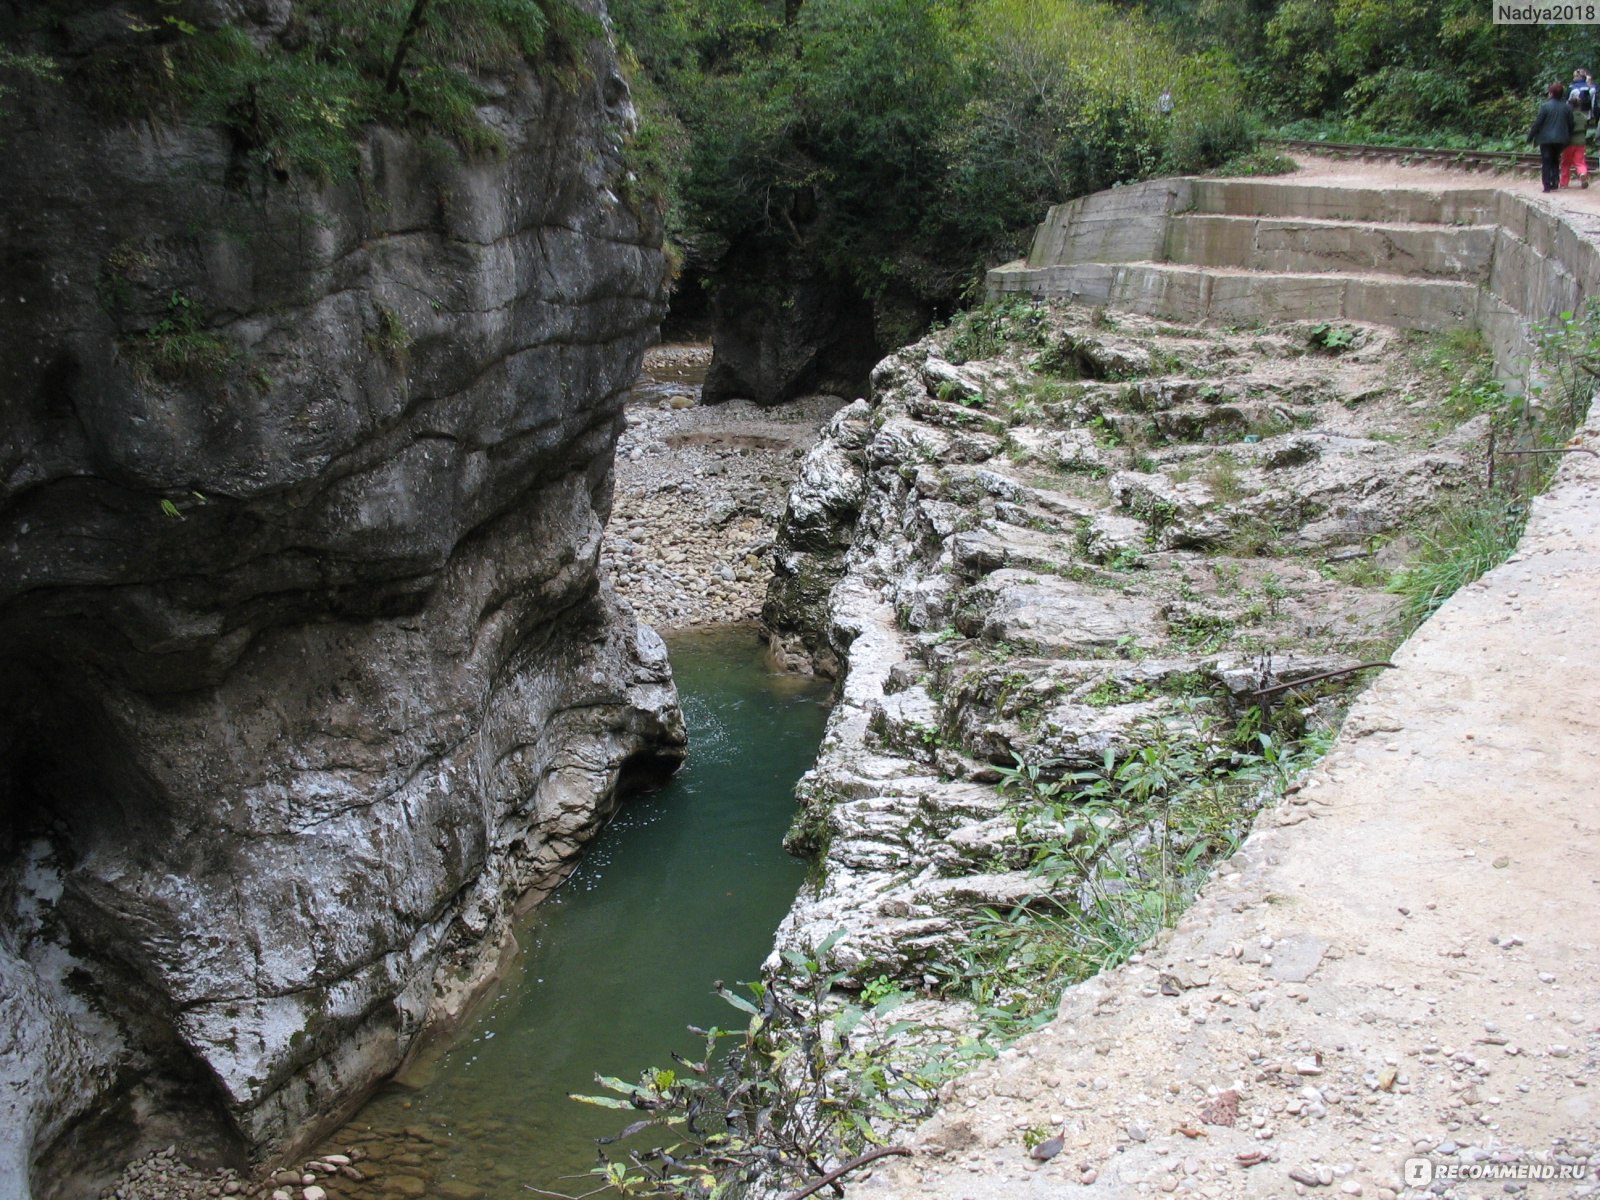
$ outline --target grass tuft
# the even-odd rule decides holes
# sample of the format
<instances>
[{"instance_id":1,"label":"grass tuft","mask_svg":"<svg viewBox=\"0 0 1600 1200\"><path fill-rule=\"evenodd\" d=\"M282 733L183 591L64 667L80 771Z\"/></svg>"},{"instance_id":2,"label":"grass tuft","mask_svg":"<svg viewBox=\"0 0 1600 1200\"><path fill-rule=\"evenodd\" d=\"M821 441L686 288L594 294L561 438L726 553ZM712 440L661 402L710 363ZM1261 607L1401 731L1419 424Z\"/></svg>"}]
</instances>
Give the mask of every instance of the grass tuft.
<instances>
[{"instance_id":1,"label":"grass tuft","mask_svg":"<svg viewBox=\"0 0 1600 1200\"><path fill-rule=\"evenodd\" d=\"M1409 635L1443 605L1456 591L1482 576L1509 556L1518 542L1527 519L1527 507L1519 501L1507 502L1498 498L1485 498L1444 511L1420 537L1420 552L1412 562L1392 579L1388 589L1404 599L1404 629Z\"/></svg>"}]
</instances>

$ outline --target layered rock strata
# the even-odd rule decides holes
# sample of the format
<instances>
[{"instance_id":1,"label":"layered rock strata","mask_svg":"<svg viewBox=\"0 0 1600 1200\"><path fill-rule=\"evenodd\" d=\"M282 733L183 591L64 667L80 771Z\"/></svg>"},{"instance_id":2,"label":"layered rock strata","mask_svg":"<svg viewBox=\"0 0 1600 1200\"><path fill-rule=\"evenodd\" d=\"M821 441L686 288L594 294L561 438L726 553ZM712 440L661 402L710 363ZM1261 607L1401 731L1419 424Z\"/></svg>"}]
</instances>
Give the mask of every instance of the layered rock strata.
<instances>
[{"instance_id":1,"label":"layered rock strata","mask_svg":"<svg viewBox=\"0 0 1600 1200\"><path fill-rule=\"evenodd\" d=\"M1486 427L1420 386L1394 332L1349 325L1344 353L1319 353L1310 324L1235 336L1037 305L974 318L886 359L874 373L872 397L840 411L806 461L786 514L765 614L778 657L839 674L840 692L816 768L804 781L792 845L819 854L821 869L778 933L778 949L807 951L835 933L834 962L864 983L881 974L942 991L985 969L973 956L971 933L984 912L1150 888L1152 859L1203 861L1245 830L1266 778L1252 729L1259 688L1351 665L1382 651L1398 630L1395 602L1383 586L1411 549L1406 530L1480 476ZM1187 828L1150 811L1119 767L1150 750L1157 770L1192 770L1215 797ZM1276 716L1313 729L1331 719L1338 699L1313 688ZM1040 786L996 787L1017 763L1035 769ZM1068 800L1106 795L1090 828ZM1174 777L1148 785L1172 797L1197 780ZM1059 860L1046 876L1033 870L1049 845ZM1053 793L1048 787L1077 773L1079 783Z\"/></svg>"},{"instance_id":2,"label":"layered rock strata","mask_svg":"<svg viewBox=\"0 0 1600 1200\"><path fill-rule=\"evenodd\" d=\"M0 354L0 675L7 679L0 758L0 900L0 1191L15 1196L69 1158L86 1167L180 1133L190 1154L240 1155L297 1141L395 1067L428 1019L461 1004L500 958L511 906L554 878L614 805L621 784L681 759L684 733L662 645L612 594L597 571L623 393L663 312L664 269L654 211L622 201L629 181L618 151L633 114L610 47L597 41L561 76L527 67L488 81L481 117L506 144L504 159L467 160L411 133L372 130L352 181L317 188L244 160L226 132L170 118L128 126L95 112L76 85L108 45L141 36L107 8L103 20L64 25L54 50L64 79L25 86L8 117L9 184L0 197L5 328ZM246 30L261 45L292 35L292 5L255 5Z\"/></svg>"}]
</instances>

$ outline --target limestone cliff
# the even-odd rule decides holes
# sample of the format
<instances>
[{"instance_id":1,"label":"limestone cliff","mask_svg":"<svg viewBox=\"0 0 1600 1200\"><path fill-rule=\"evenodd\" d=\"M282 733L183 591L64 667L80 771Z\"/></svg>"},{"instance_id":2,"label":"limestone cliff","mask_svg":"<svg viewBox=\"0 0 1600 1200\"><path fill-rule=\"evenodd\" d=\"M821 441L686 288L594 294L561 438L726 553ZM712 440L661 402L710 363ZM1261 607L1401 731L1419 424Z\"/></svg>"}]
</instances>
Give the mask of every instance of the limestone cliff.
<instances>
[{"instance_id":1,"label":"limestone cliff","mask_svg":"<svg viewBox=\"0 0 1600 1200\"><path fill-rule=\"evenodd\" d=\"M789 848L817 855L819 867L777 933L777 951L805 955L826 942L831 966L865 986L879 976L1016 1019L1053 1006L1068 973L1089 965L1104 929L1147 932L1148 912L1182 907L1195 874L1239 839L1303 733L1335 719L1338 682L1266 705L1257 689L1346 669L1384 647L1400 621L1387 581L1412 551L1414 522L1474 486L1489 421L1454 408L1435 382L1418 377L1393 332L1350 326L1351 348L1334 355L1311 348L1313 325L1283 325L1234 337L1068 306L1023 305L975 313L884 360L873 373L871 397L840 410L804 463L780 529L764 615L775 660L838 677L837 696L816 766L804 779ZM1151 761L1165 773L1143 794L1137 769ZM1031 913L1058 943L1029 942ZM1271 762L1255 750L1262 721L1269 721ZM776 952L768 970L789 970Z\"/></svg>"},{"instance_id":2,"label":"limestone cliff","mask_svg":"<svg viewBox=\"0 0 1600 1200\"><path fill-rule=\"evenodd\" d=\"M218 1154L260 1152L290 1142L394 1068L431 1014L458 1001L501 952L510 906L553 876L611 809L620 782L681 759L684 733L662 645L612 594L596 571L624 390L663 311L664 269L654 211L630 204L619 149L633 113L610 46L594 38L559 75L527 64L482 82L479 118L504 145L504 157L440 153L439 138L377 127L361 138L361 167L348 182L322 185L241 155L237 136L178 108L135 123L111 118L80 87L99 57L146 29L120 6L83 3L49 33L61 79L26 82L7 102L7 183L0 198L0 850L0 1192L15 1196L61 1152L122 1154L172 1131ZM185 21L236 24L263 46L295 34L296 4L185 4Z\"/></svg>"}]
</instances>

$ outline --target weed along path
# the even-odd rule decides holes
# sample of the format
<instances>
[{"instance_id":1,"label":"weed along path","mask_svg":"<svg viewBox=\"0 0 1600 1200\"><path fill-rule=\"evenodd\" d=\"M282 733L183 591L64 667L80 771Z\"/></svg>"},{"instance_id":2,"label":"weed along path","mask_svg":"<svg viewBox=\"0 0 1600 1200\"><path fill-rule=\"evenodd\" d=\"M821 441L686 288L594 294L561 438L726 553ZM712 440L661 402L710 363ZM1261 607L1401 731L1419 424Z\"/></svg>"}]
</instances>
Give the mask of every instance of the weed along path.
<instances>
[{"instance_id":1,"label":"weed along path","mask_svg":"<svg viewBox=\"0 0 1600 1200\"><path fill-rule=\"evenodd\" d=\"M1443 604L1354 703L1330 752L1268 811L1183 917L1124 965L1067 990L1054 1020L943 1090L940 1113L905 1141L914 1154L882 1163L848 1189L853 1200L923 1197L1000 1200L1069 1196L1585 1196L1600 1188L1600 728L1600 458L1570 453L1532 512L1515 555ZM1419 170L1315 164L1305 179L1434 186ZM1550 202L1581 210L1580 229L1600 215L1600 196L1575 192ZM1600 419L1591 413L1577 444L1600 447ZM1481 178L1441 175L1441 186L1482 186Z\"/></svg>"}]
</instances>

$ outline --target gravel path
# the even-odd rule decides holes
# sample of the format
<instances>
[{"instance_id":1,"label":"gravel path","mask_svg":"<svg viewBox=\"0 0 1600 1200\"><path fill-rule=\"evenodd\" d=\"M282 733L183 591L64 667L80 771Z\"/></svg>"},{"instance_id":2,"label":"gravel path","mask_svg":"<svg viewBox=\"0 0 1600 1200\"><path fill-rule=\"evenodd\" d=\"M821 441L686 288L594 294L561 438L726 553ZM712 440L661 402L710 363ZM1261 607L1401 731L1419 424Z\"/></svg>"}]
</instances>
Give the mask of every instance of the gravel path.
<instances>
[{"instance_id":1,"label":"gravel path","mask_svg":"<svg viewBox=\"0 0 1600 1200\"><path fill-rule=\"evenodd\" d=\"M1004 1200L1065 1196L1451 1196L1600 1194L1590 1156L1600 1157L1600 634L1600 460L1570 455L1553 490L1539 499L1517 556L1455 597L1395 655L1395 663L1355 704L1335 748L1258 828L1174 931L1124 967L1068 991L1057 1021L950 1088L942 1112L911 1140L915 1153L850 1188L855 1200L903 1197ZM1304 178L1348 182L1483 186L1481 176L1317 163ZM1559 193L1552 202L1600 213L1600 194ZM1060 1152L1040 1162L1026 1143L1054 1135ZM1600 426L1593 415L1582 437L1600 447ZM1502 1175L1451 1181L1448 1171Z\"/></svg>"}]
</instances>

